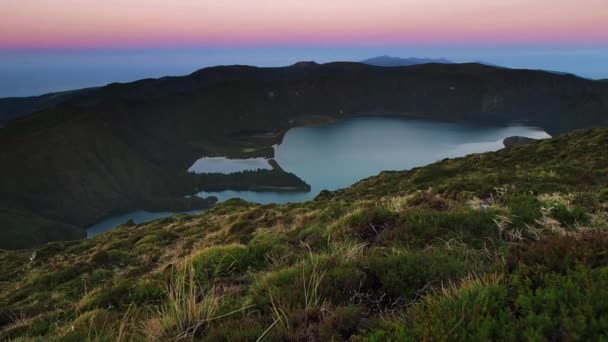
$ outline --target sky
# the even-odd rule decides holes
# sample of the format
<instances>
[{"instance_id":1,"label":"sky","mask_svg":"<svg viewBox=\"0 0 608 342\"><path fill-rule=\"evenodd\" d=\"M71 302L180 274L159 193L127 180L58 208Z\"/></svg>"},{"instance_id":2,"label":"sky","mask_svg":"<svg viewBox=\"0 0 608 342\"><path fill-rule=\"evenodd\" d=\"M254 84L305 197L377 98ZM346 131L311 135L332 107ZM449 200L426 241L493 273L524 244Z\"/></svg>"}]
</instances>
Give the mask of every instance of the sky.
<instances>
[{"instance_id":1,"label":"sky","mask_svg":"<svg viewBox=\"0 0 608 342\"><path fill-rule=\"evenodd\" d=\"M127 81L142 77L155 77L170 74L185 74L201 67L218 64L286 65L299 60L359 60L378 55L390 54L402 57L444 57L458 62L481 61L512 67L541 68L572 72L587 78L608 78L608 5L608 0L352 0L97 0L0 0L0 96L20 96L116 81Z\"/></svg>"}]
</instances>

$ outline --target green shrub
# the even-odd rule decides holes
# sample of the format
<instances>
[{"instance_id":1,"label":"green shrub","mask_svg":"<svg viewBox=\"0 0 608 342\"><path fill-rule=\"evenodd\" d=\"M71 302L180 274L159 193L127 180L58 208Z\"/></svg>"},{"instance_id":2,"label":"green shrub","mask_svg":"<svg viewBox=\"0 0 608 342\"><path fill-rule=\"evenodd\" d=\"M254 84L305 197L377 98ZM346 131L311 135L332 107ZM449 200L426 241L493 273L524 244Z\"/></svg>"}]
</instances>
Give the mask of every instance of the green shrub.
<instances>
[{"instance_id":1,"label":"green shrub","mask_svg":"<svg viewBox=\"0 0 608 342\"><path fill-rule=\"evenodd\" d=\"M63 269L53 271L49 271L46 273L38 277L34 280L33 285L36 288L41 288L46 289L53 288L63 283L67 282L76 278L81 274L85 272L89 269L89 266L78 264L77 265L69 266Z\"/></svg>"},{"instance_id":2,"label":"green shrub","mask_svg":"<svg viewBox=\"0 0 608 342\"><path fill-rule=\"evenodd\" d=\"M552 237L533 244L528 244L512 247L506 259L506 266L507 272L512 273L516 271L537 282L547 272L565 274L568 270L572 270L578 265L585 265L592 268L608 265L608 254L604 252L608 249L608 235L600 233L587 233L579 234L576 238L570 237Z\"/></svg>"},{"instance_id":3,"label":"green shrub","mask_svg":"<svg viewBox=\"0 0 608 342\"><path fill-rule=\"evenodd\" d=\"M419 252L403 252L386 255L379 253L368 259L368 276L366 288L376 293L378 297L385 295L387 301L403 300L408 302L434 288L440 287L443 283L463 277L475 270L472 266L457 255L438 250Z\"/></svg>"},{"instance_id":4,"label":"green shrub","mask_svg":"<svg viewBox=\"0 0 608 342\"><path fill-rule=\"evenodd\" d=\"M100 266L105 266L126 264L130 259L130 253L120 250L100 250L91 255L91 260L95 265Z\"/></svg>"},{"instance_id":5,"label":"green shrub","mask_svg":"<svg viewBox=\"0 0 608 342\"><path fill-rule=\"evenodd\" d=\"M371 333L368 339L370 341L407 341L430 340L470 341L515 340L516 332L513 325L514 318L509 309L505 308L508 295L505 287L495 282L487 283L475 280L467 280L461 286L449 289L449 295L430 296L408 309L399 321L386 321L376 330Z\"/></svg>"},{"instance_id":6,"label":"green shrub","mask_svg":"<svg viewBox=\"0 0 608 342\"><path fill-rule=\"evenodd\" d=\"M117 239L119 240L114 240L110 243L106 245L106 249L109 250L130 250L132 247L132 242L128 239Z\"/></svg>"},{"instance_id":7,"label":"green shrub","mask_svg":"<svg viewBox=\"0 0 608 342\"><path fill-rule=\"evenodd\" d=\"M100 268L98 268L90 274L88 278L89 284L94 286L97 285L101 284L107 280L111 278L114 273L114 272L111 271L106 269Z\"/></svg>"},{"instance_id":8,"label":"green shrub","mask_svg":"<svg viewBox=\"0 0 608 342\"><path fill-rule=\"evenodd\" d=\"M430 295L406 310L399 321L385 321L371 333L368 339L373 341L394 340L462 340L601 340L608 337L608 286L608 257L605 252L608 247L608 235L593 233L578 236L552 237L536 243L517 246L511 249L507 258L507 266L502 276L488 276L484 278L468 279L459 284Z\"/></svg>"},{"instance_id":9,"label":"green shrub","mask_svg":"<svg viewBox=\"0 0 608 342\"><path fill-rule=\"evenodd\" d=\"M345 217L336 230L335 238L342 239L354 238L363 241L373 242L379 234L386 230L389 230L395 227L399 215L391 211L385 207L381 206L380 207L360 208Z\"/></svg>"},{"instance_id":10,"label":"green shrub","mask_svg":"<svg viewBox=\"0 0 608 342\"><path fill-rule=\"evenodd\" d=\"M197 279L203 283L207 283L217 278L232 276L236 276L245 272L254 260L248 259L247 249L241 245L229 245L225 246L217 246L209 247L199 252L193 256L191 260L195 273Z\"/></svg>"},{"instance_id":11,"label":"green shrub","mask_svg":"<svg viewBox=\"0 0 608 342\"><path fill-rule=\"evenodd\" d=\"M248 243L252 236L252 234L256 229L256 225L252 223L251 219L245 218L240 218L229 227L230 240L232 242L245 244Z\"/></svg>"},{"instance_id":12,"label":"green shrub","mask_svg":"<svg viewBox=\"0 0 608 342\"><path fill-rule=\"evenodd\" d=\"M246 267L254 269L260 269L267 265L269 261L269 258L284 258L292 253L289 245L285 238L274 233L263 233L261 234L256 234L248 244L246 248L244 259L246 259Z\"/></svg>"},{"instance_id":13,"label":"green shrub","mask_svg":"<svg viewBox=\"0 0 608 342\"><path fill-rule=\"evenodd\" d=\"M407 204L410 206L416 206L421 207L432 210L443 211L449 209L450 205L449 201L443 198L436 193L429 191L419 191L414 194L410 199L409 197Z\"/></svg>"},{"instance_id":14,"label":"green shrub","mask_svg":"<svg viewBox=\"0 0 608 342\"><path fill-rule=\"evenodd\" d=\"M117 339L114 337L117 319L120 319L114 310L96 309L83 313L70 323L68 332L60 340L65 341L110 341Z\"/></svg>"},{"instance_id":15,"label":"green shrub","mask_svg":"<svg viewBox=\"0 0 608 342\"><path fill-rule=\"evenodd\" d=\"M537 340L596 340L607 337L608 325L605 315L608 304L608 289L605 285L608 281L608 267L593 269L579 267L562 275L551 273L545 275L540 283L534 283L524 277L516 275L507 278L505 283L463 285L447 295L431 297L407 311L404 316L406 325L394 325L373 334L373 339L392 337L396 340Z\"/></svg>"},{"instance_id":16,"label":"green shrub","mask_svg":"<svg viewBox=\"0 0 608 342\"><path fill-rule=\"evenodd\" d=\"M301 280L302 270L296 267L288 267L265 274L257 281L252 284L249 291L249 301L259 309L269 313L273 302L286 307L301 306L303 301L302 287Z\"/></svg>"},{"instance_id":17,"label":"green shrub","mask_svg":"<svg viewBox=\"0 0 608 342\"><path fill-rule=\"evenodd\" d=\"M322 248L327 242L327 231L326 226L319 223L315 223L308 226L302 229L297 230L294 235L290 240L293 243L297 243L304 242L312 248Z\"/></svg>"},{"instance_id":18,"label":"green shrub","mask_svg":"<svg viewBox=\"0 0 608 342\"><path fill-rule=\"evenodd\" d=\"M29 326L28 335L31 336L41 336L47 334L50 330L52 328L53 324L47 317L41 318L43 317L38 317L31 322Z\"/></svg>"},{"instance_id":19,"label":"green shrub","mask_svg":"<svg viewBox=\"0 0 608 342\"><path fill-rule=\"evenodd\" d=\"M161 285L158 281L152 280L143 280L138 283L135 287L133 291L133 301L138 304L153 303L157 303L161 301L164 297L165 293Z\"/></svg>"},{"instance_id":20,"label":"green shrub","mask_svg":"<svg viewBox=\"0 0 608 342\"><path fill-rule=\"evenodd\" d=\"M119 250L109 250L108 253L109 262L116 265L127 264L130 259L131 255L127 252Z\"/></svg>"},{"instance_id":21,"label":"green shrub","mask_svg":"<svg viewBox=\"0 0 608 342\"><path fill-rule=\"evenodd\" d=\"M238 319L230 316L218 322L214 321L210 322L210 328L200 337L202 341L216 342L217 341L256 341L272 323L272 320L264 320L258 317L249 317L245 315L239 315ZM271 337L275 330L271 329L271 331L265 336L269 337L264 341L272 341Z\"/></svg>"},{"instance_id":22,"label":"green shrub","mask_svg":"<svg viewBox=\"0 0 608 342\"><path fill-rule=\"evenodd\" d=\"M579 206L574 206L569 209L565 205L561 204L554 207L551 211L551 216L557 220L562 224L571 227L578 225L583 225L587 224L591 220L591 216L586 210Z\"/></svg>"},{"instance_id":23,"label":"green shrub","mask_svg":"<svg viewBox=\"0 0 608 342\"><path fill-rule=\"evenodd\" d=\"M129 281L121 280L113 284L111 283L106 285L90 295L81 305L81 308L85 310L92 310L98 308L104 308L121 307L127 305L133 301L133 288Z\"/></svg>"},{"instance_id":24,"label":"green shrub","mask_svg":"<svg viewBox=\"0 0 608 342\"><path fill-rule=\"evenodd\" d=\"M152 233L148 233L144 238L139 239L135 245L137 247L148 244L161 245L166 245L178 238L178 235L172 232L168 231L164 229L158 229Z\"/></svg>"},{"instance_id":25,"label":"green shrub","mask_svg":"<svg viewBox=\"0 0 608 342\"><path fill-rule=\"evenodd\" d=\"M592 211L593 212L601 209L600 198L598 193L594 192L577 192L574 197L572 203L576 206L582 207L588 211Z\"/></svg>"},{"instance_id":26,"label":"green shrub","mask_svg":"<svg viewBox=\"0 0 608 342\"><path fill-rule=\"evenodd\" d=\"M271 307L273 302L281 307L292 308L305 308L314 307L324 302L339 305L345 304L352 298L353 294L359 290L365 279L365 272L353 262L323 255L314 255L302 259L295 265L267 273L251 286L249 295L250 301L260 309L267 310Z\"/></svg>"},{"instance_id":27,"label":"green shrub","mask_svg":"<svg viewBox=\"0 0 608 342\"><path fill-rule=\"evenodd\" d=\"M599 191L598 196L598 200L603 203L607 203L608 201L608 188L603 188Z\"/></svg>"},{"instance_id":28,"label":"green shrub","mask_svg":"<svg viewBox=\"0 0 608 342\"><path fill-rule=\"evenodd\" d=\"M529 193L509 193L501 198L501 203L509 208L512 218L513 225L517 227L523 227L527 224L532 224L536 222L536 220L540 219L542 214L540 210L541 206L537 197Z\"/></svg>"},{"instance_id":29,"label":"green shrub","mask_svg":"<svg viewBox=\"0 0 608 342\"><path fill-rule=\"evenodd\" d=\"M496 213L491 210L476 210L470 209L445 211L441 212L432 210L414 208L404 212L401 219L397 224L397 228L393 234L385 237L385 239L393 244L398 243L414 246L423 247L436 243L438 239L447 240L453 238L458 238L463 242L476 247L484 247L488 240L496 240L498 236L498 230L494 220Z\"/></svg>"},{"instance_id":30,"label":"green shrub","mask_svg":"<svg viewBox=\"0 0 608 342\"><path fill-rule=\"evenodd\" d=\"M98 250L91 256L91 260L94 264L99 265L104 265L108 263L109 261L109 256L107 251L105 250Z\"/></svg>"},{"instance_id":31,"label":"green shrub","mask_svg":"<svg viewBox=\"0 0 608 342\"><path fill-rule=\"evenodd\" d=\"M360 327L360 322L363 317L363 313L360 307L354 306L337 306L339 307L332 308L330 314L320 323L319 332L319 336L322 340L329 341L345 341L358 332Z\"/></svg>"},{"instance_id":32,"label":"green shrub","mask_svg":"<svg viewBox=\"0 0 608 342\"><path fill-rule=\"evenodd\" d=\"M367 276L364 269L357 263L352 262L336 261L334 263L327 265L325 274L321 282L320 291L320 296L325 300L335 305L341 305L348 304L354 294L359 293L364 283Z\"/></svg>"}]
</instances>

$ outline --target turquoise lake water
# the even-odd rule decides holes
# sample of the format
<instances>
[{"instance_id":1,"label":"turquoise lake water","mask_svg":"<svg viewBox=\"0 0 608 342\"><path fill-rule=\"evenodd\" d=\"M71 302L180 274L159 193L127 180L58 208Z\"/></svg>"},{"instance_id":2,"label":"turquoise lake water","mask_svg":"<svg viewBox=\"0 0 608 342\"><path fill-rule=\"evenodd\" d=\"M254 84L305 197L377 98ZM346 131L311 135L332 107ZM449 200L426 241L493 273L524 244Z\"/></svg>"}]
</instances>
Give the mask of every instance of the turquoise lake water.
<instances>
[{"instance_id":1,"label":"turquoise lake water","mask_svg":"<svg viewBox=\"0 0 608 342\"><path fill-rule=\"evenodd\" d=\"M539 128L516 125L504 127L475 125L422 120L416 120L388 117L359 117L325 125L294 128L287 132L282 143L275 147L275 159L284 170L292 172L311 185L311 191L306 193L264 192L241 191L199 192L200 197L217 196L220 202L232 198L239 198L258 203L281 203L305 201L314 198L321 190L334 190L346 187L364 178L375 175L384 170L402 170L425 165L447 158L461 157L473 153L478 153L498 150L504 147L502 140L510 136L522 136L540 139L551 137ZM225 172L233 172L235 161L225 160ZM214 165L215 172L223 170ZM204 168L199 168L198 172L205 172Z\"/></svg>"},{"instance_id":2,"label":"turquoise lake water","mask_svg":"<svg viewBox=\"0 0 608 342\"><path fill-rule=\"evenodd\" d=\"M207 192L198 193L200 197L216 196L220 202L235 197L258 203L279 203L298 202L312 199L322 190L334 190L346 187L364 178L375 175L384 170L402 170L425 165L447 158L461 157L473 153L493 151L503 148L503 139L510 136L522 136L540 139L551 137L541 129L519 125L505 126L487 126L385 117L359 117L325 125L294 128L287 132L282 143L275 147L275 159L284 170L292 172L311 185L311 191L303 193L235 191ZM238 160L223 158L201 158L190 167L189 172L221 172L226 173L261 168L271 168L264 158ZM153 213L142 210L106 219L87 229L87 236L93 236L133 219L137 224L175 214L171 212Z\"/></svg>"}]
</instances>

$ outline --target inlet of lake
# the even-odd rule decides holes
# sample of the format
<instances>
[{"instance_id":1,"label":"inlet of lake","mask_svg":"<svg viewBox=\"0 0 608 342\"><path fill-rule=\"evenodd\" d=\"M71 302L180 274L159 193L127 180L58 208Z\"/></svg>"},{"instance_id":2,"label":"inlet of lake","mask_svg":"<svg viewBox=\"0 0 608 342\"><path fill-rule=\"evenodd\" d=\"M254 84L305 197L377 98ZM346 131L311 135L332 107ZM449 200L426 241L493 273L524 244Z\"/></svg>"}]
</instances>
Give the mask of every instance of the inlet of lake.
<instances>
[{"instance_id":1,"label":"inlet of lake","mask_svg":"<svg viewBox=\"0 0 608 342\"><path fill-rule=\"evenodd\" d=\"M537 139L550 138L542 129L522 125L494 126L374 116L348 119L325 125L292 128L286 133L281 144L275 147L275 159L284 170L295 174L311 186L311 192L263 192L241 191L202 192L196 195L203 197L216 196L220 202L234 197L261 204L297 202L313 199L321 190L334 190L346 187L364 178L375 175L384 170L404 170L429 164L447 158L461 157L469 154L500 150L504 146L502 140L510 136L523 136ZM270 168L266 160L258 158L254 159L235 160L224 158L201 158L193 164L189 171L198 173L215 172L227 173L251 169ZM93 236L131 218L138 223L173 214L169 213L149 213L140 211L107 219L89 228L86 235Z\"/></svg>"}]
</instances>

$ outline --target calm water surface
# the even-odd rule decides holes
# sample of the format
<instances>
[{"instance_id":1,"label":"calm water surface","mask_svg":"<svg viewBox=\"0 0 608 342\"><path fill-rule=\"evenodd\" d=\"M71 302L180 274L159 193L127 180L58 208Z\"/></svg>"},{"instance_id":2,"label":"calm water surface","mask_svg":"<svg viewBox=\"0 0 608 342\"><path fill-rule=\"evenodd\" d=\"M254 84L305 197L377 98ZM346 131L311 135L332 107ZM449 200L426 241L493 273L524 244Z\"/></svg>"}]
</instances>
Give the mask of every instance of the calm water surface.
<instances>
[{"instance_id":1,"label":"calm water surface","mask_svg":"<svg viewBox=\"0 0 608 342\"><path fill-rule=\"evenodd\" d=\"M468 154L499 150L504 147L502 140L510 136L522 136L540 139L551 137L539 128L520 126L496 127L385 117L361 117L341 121L326 125L294 128L287 132L282 143L275 147L275 160L287 171L292 172L311 185L311 191L307 193L283 193L240 191L200 192L200 197L215 196L221 201L236 197L259 203L282 203L302 201L312 199L323 189L334 190L346 187L364 178L375 175L384 170L402 170L429 164L442 159L464 156Z\"/></svg>"},{"instance_id":2,"label":"calm water surface","mask_svg":"<svg viewBox=\"0 0 608 342\"><path fill-rule=\"evenodd\" d=\"M541 139L551 137L539 128L521 126L495 127L384 117L360 117L326 125L295 128L287 132L282 143L275 147L275 160L287 171L292 172L311 185L311 191L306 193L235 191L207 192L198 193L200 197L217 196L220 202L232 198L239 198L258 203L281 203L305 201L314 198L322 189L333 190L346 187L364 178L375 175L384 170L402 170L425 165L446 158L460 157L468 154L499 150L504 147L502 140L510 136L522 136ZM209 172L221 172L225 173L262 168L271 168L266 159L258 158L237 160L224 158L201 158L190 167L189 171L198 173ZM88 228L87 237L94 236L133 219L137 224L176 214L172 212L153 213L144 211L138 211L109 218Z\"/></svg>"}]
</instances>

